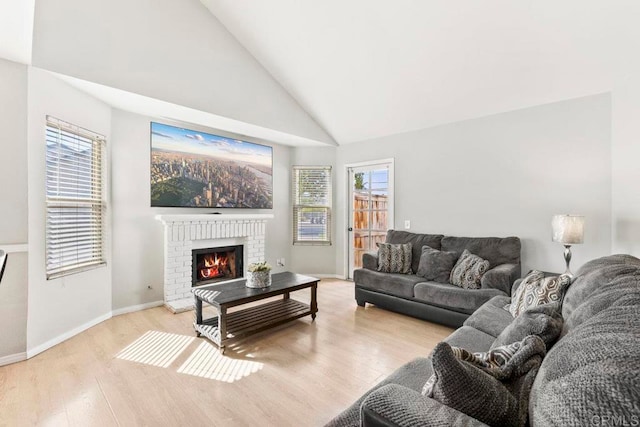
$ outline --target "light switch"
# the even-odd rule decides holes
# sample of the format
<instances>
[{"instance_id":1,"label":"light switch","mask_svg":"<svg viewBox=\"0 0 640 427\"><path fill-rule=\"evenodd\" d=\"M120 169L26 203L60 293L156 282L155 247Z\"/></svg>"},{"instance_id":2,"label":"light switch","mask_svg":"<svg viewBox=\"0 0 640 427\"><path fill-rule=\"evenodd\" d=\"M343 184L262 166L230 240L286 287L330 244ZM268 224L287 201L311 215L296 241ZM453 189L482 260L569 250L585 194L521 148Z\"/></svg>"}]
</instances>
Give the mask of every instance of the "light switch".
<instances>
[{"instance_id":1,"label":"light switch","mask_svg":"<svg viewBox=\"0 0 640 427\"><path fill-rule=\"evenodd\" d=\"M411 226L410 221L411 220L405 220L404 223L404 228L406 229L410 229Z\"/></svg>"}]
</instances>

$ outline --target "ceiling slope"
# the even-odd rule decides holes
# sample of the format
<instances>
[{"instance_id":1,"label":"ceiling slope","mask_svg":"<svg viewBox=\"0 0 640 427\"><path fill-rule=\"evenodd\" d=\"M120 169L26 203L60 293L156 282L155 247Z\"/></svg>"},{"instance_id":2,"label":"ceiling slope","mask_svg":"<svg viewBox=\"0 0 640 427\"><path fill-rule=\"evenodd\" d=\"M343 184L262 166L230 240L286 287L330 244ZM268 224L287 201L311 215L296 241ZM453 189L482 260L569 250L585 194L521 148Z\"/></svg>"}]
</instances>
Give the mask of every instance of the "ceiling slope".
<instances>
[{"instance_id":1,"label":"ceiling slope","mask_svg":"<svg viewBox=\"0 0 640 427\"><path fill-rule=\"evenodd\" d=\"M610 32L623 8L611 8L610 3L597 0L546 0L530 1L494 0L479 1L419 0L328 0L322 1L200 0L220 21L339 143L353 142L611 90L612 84Z\"/></svg>"},{"instance_id":2,"label":"ceiling slope","mask_svg":"<svg viewBox=\"0 0 640 427\"><path fill-rule=\"evenodd\" d=\"M164 120L170 124L188 123L225 131L238 135L251 137L258 142L262 140L297 147L315 147L324 145L315 140L263 127L175 104L80 79L57 73L47 72L66 83L100 100L106 104L118 109Z\"/></svg>"},{"instance_id":3,"label":"ceiling slope","mask_svg":"<svg viewBox=\"0 0 640 427\"><path fill-rule=\"evenodd\" d=\"M241 122L323 144L335 145L334 141L297 103L198 0L121 0L99 1L71 0L37 0L35 10L33 45L33 65L43 69L97 84Z\"/></svg>"}]
</instances>

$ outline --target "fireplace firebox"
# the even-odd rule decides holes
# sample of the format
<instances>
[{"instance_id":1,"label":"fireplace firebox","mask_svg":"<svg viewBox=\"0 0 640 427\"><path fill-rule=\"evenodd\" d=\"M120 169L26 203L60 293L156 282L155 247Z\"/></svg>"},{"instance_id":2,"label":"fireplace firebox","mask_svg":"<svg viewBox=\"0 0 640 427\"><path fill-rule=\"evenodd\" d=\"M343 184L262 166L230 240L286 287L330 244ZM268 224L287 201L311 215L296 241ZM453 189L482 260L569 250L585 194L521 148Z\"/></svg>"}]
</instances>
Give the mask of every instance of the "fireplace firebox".
<instances>
[{"instance_id":1,"label":"fireplace firebox","mask_svg":"<svg viewBox=\"0 0 640 427\"><path fill-rule=\"evenodd\" d=\"M192 279L192 287L239 278L243 277L243 245L230 246L201 249L192 250L192 264L193 268Z\"/></svg>"}]
</instances>

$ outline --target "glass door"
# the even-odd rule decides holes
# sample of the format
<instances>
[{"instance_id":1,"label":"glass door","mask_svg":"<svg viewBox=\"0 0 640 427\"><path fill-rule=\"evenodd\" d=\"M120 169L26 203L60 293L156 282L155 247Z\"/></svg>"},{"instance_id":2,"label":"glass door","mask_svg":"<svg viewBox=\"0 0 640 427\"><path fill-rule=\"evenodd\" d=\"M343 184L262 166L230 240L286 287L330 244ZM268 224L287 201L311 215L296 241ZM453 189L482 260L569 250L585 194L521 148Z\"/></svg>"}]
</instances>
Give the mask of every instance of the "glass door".
<instances>
[{"instance_id":1,"label":"glass door","mask_svg":"<svg viewBox=\"0 0 640 427\"><path fill-rule=\"evenodd\" d=\"M349 238L348 265L348 278L353 278L353 270L362 267L362 256L364 252L377 250L376 242L384 242L387 230L393 228L392 189L392 163L387 162L348 168L349 184L349 199L348 206L350 207L348 233Z\"/></svg>"}]
</instances>

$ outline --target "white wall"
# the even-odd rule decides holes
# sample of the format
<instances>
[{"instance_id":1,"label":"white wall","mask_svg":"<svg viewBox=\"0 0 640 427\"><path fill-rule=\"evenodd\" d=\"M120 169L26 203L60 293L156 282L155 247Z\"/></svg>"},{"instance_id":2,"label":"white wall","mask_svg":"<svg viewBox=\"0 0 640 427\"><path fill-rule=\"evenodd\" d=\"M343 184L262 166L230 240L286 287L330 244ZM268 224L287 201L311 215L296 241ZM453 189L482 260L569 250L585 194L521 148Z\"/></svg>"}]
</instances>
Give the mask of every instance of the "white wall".
<instances>
[{"instance_id":1,"label":"white wall","mask_svg":"<svg viewBox=\"0 0 640 427\"><path fill-rule=\"evenodd\" d=\"M27 66L0 59L0 125L2 136L0 143L0 249L9 244L19 245L27 243L28 236L27 223L28 216L27 181ZM10 253L4 277L0 286L0 342L0 360L4 357L24 353L26 349L27 297L27 254L23 253Z\"/></svg>"},{"instance_id":2,"label":"white wall","mask_svg":"<svg viewBox=\"0 0 640 427\"><path fill-rule=\"evenodd\" d=\"M289 263L289 270L304 274L319 275L336 275L335 262L336 247L343 242L336 240L336 221L334 220L332 224L332 242L331 246L298 245L293 246L291 252L291 259ZM303 166L332 166L333 202L333 212L335 212L337 199L336 198L336 189L338 183L336 179L336 157L337 151L335 147L319 147L315 148L297 148L293 150L292 161L292 166L296 165ZM291 198L289 202L291 205Z\"/></svg>"},{"instance_id":3,"label":"white wall","mask_svg":"<svg viewBox=\"0 0 640 427\"><path fill-rule=\"evenodd\" d=\"M0 127L2 134L0 141L0 219L0 244L23 244L27 242L27 146L26 142L27 112L27 66L0 59Z\"/></svg>"},{"instance_id":4,"label":"white wall","mask_svg":"<svg viewBox=\"0 0 640 427\"><path fill-rule=\"evenodd\" d=\"M627 37L623 39L627 43L620 46L622 62L612 97L612 236L613 242L612 249L613 253L628 253L640 258L640 78L640 57L636 54L629 54L629 52L638 52L640 48L640 30L637 24L637 13L627 15L629 27L634 29L636 37ZM640 13L640 5L635 3L636 11Z\"/></svg>"},{"instance_id":5,"label":"white wall","mask_svg":"<svg viewBox=\"0 0 640 427\"><path fill-rule=\"evenodd\" d=\"M266 247L267 261L274 266L274 272L285 270L276 266L276 258L289 259L291 237L290 224L291 216L289 200L291 148L283 146L268 144L263 141L252 141L273 146L274 168L274 210L204 209L174 208L150 208L150 120L247 140L246 138L219 130L203 128L199 126L146 117L118 110L113 110L112 123L112 188L113 238L113 309L117 310L135 305L163 300L163 225L154 219L155 215L164 213L185 214L218 212L227 213L273 213L275 218L267 222Z\"/></svg>"},{"instance_id":6,"label":"white wall","mask_svg":"<svg viewBox=\"0 0 640 427\"><path fill-rule=\"evenodd\" d=\"M3 326L0 330L0 366L4 365L3 358L9 358L8 363L24 359L27 346L27 297L28 293L27 282L28 261L26 252L8 253L7 264L0 288L0 321Z\"/></svg>"},{"instance_id":7,"label":"white wall","mask_svg":"<svg viewBox=\"0 0 640 427\"><path fill-rule=\"evenodd\" d=\"M51 0L37 2L34 23L33 64L39 67L146 96L303 137L325 142L333 141L221 24L198 0L114 0L108 1Z\"/></svg>"},{"instance_id":8,"label":"white wall","mask_svg":"<svg viewBox=\"0 0 640 427\"><path fill-rule=\"evenodd\" d=\"M604 94L535 107L338 147L337 182L346 180L344 166L349 163L395 157L395 228L401 229L405 219L411 220L411 231L461 236L519 236L522 240L523 271L534 268L564 272L563 247L551 242L551 216L557 213L578 213L587 216L585 244L573 247L573 269L590 259L610 253L611 245L611 120L611 95ZM338 186L336 215L337 221L337 242L344 238L344 212L345 188ZM344 252L341 244L336 249L336 272L344 271Z\"/></svg>"},{"instance_id":9,"label":"white wall","mask_svg":"<svg viewBox=\"0 0 640 427\"><path fill-rule=\"evenodd\" d=\"M28 165L29 169L28 186L29 214L29 279L27 345L29 356L43 350L81 329L110 316L111 310L111 270L109 224L109 212L107 216L107 266L47 281L45 274L45 229L46 215L45 192L45 116L50 115L107 136L108 148L110 144L111 108L65 84L47 72L36 68L30 68L28 83Z\"/></svg>"}]
</instances>

